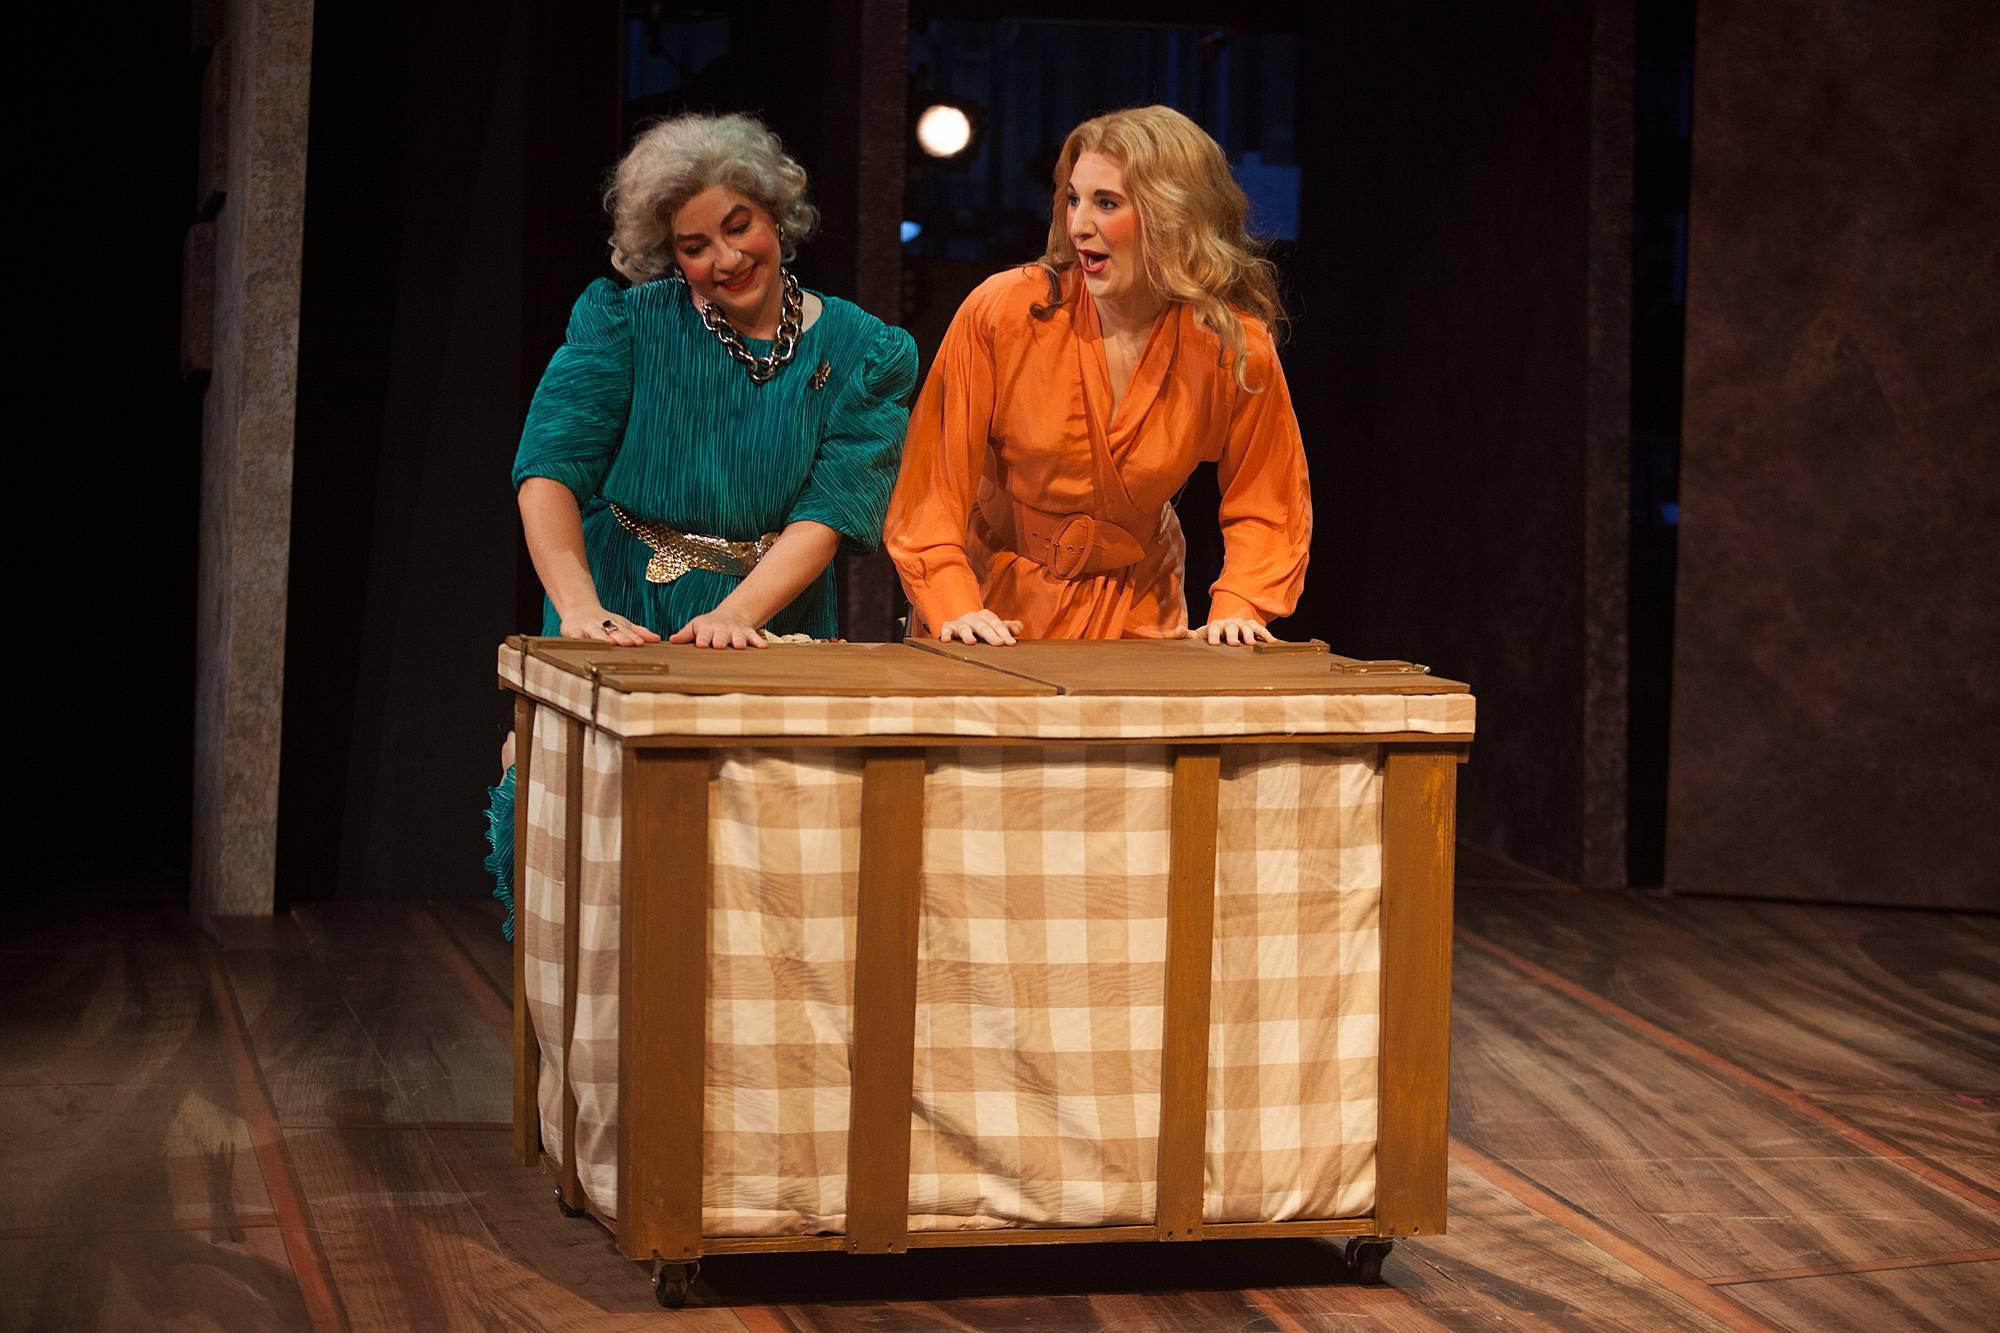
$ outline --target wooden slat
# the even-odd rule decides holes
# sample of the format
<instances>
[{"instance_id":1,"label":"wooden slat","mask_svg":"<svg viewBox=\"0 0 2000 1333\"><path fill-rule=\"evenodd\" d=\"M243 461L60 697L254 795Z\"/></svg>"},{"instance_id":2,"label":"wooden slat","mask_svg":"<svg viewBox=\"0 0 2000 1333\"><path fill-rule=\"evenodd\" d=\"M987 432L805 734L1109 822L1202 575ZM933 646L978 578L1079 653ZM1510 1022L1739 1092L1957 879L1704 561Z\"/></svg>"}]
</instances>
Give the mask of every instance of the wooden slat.
<instances>
[{"instance_id":1,"label":"wooden slat","mask_svg":"<svg viewBox=\"0 0 2000 1333\"><path fill-rule=\"evenodd\" d=\"M1157 1230L1160 1240L1190 1240L1202 1237L1216 855L1219 751L1211 746L1181 749L1175 753L1171 808L1166 977L1161 1076L1161 1113L1158 1152Z\"/></svg>"},{"instance_id":2,"label":"wooden slat","mask_svg":"<svg viewBox=\"0 0 2000 1333\"><path fill-rule=\"evenodd\" d=\"M1334 734L1265 733L1195 737L1150 737L1129 735L1059 738L1060 745L1088 747L1171 744L1184 741L1217 746L1273 745L1349 747L1374 744L1467 745L1475 738L1469 733L1392 732ZM730 747L779 747L801 749L856 749L960 747L1049 747L1052 738L1041 736L1008 736L917 734L868 736L748 735L728 737ZM665 734L623 738L625 746L637 748L711 748L720 738L711 735Z\"/></svg>"},{"instance_id":3,"label":"wooden slat","mask_svg":"<svg viewBox=\"0 0 2000 1333\"><path fill-rule=\"evenodd\" d=\"M1384 1236L1437 1235L1446 1226L1453 864L1457 755L1447 748L1392 748L1385 755L1381 973L1380 1100L1377 1160L1377 1221Z\"/></svg>"},{"instance_id":4,"label":"wooden slat","mask_svg":"<svg viewBox=\"0 0 2000 1333\"><path fill-rule=\"evenodd\" d=\"M1157 1238L1157 1228L1142 1225L1083 1228L1055 1228L985 1229L973 1231L938 1231L910 1233L906 1241L910 1249L978 1247L990 1245L1044 1245L1048 1244L1146 1242Z\"/></svg>"},{"instance_id":5,"label":"wooden slat","mask_svg":"<svg viewBox=\"0 0 2000 1333\"><path fill-rule=\"evenodd\" d=\"M1056 687L1065 695L1215 696L1255 696L1281 694L1351 695L1356 694L1437 695L1468 693L1466 684L1423 673L1397 672L1351 673L1334 669L1336 664L1352 664L1357 660L1321 651L1260 653L1241 647L1217 646L1191 640L1120 640L1110 641L1024 640L1011 646L970 645L915 638L907 642L911 648Z\"/></svg>"},{"instance_id":6,"label":"wooden slat","mask_svg":"<svg viewBox=\"0 0 2000 1333\"><path fill-rule=\"evenodd\" d=\"M899 1249L970 1248L994 1246L1087 1243L1144 1243L1161 1238L1156 1226L1120 1226L1065 1228L1024 1228L913 1232L900 1237ZM1272 1239L1375 1234L1375 1219L1366 1217L1267 1223L1237 1223L1207 1224L1202 1239ZM704 1255L752 1253L801 1253L851 1248L843 1236L803 1236L706 1238L703 1242Z\"/></svg>"},{"instance_id":7,"label":"wooden slat","mask_svg":"<svg viewBox=\"0 0 2000 1333\"><path fill-rule=\"evenodd\" d=\"M622 1253L637 1259L694 1257L701 1251L703 1122L710 881L709 800L711 757L706 751L625 751L622 784L624 830L622 848L619 1176L618 1243Z\"/></svg>"},{"instance_id":8,"label":"wooden slat","mask_svg":"<svg viewBox=\"0 0 2000 1333\"><path fill-rule=\"evenodd\" d=\"M1205 1223L1203 1230L1203 1239L1264 1239L1294 1237L1376 1235L1377 1222L1371 1217L1277 1222Z\"/></svg>"},{"instance_id":9,"label":"wooden slat","mask_svg":"<svg viewBox=\"0 0 2000 1333\"><path fill-rule=\"evenodd\" d=\"M841 1235L812 1235L807 1236L757 1237L705 1237L702 1244L704 1258L722 1254L798 1253L842 1251L846 1248L846 1238Z\"/></svg>"},{"instance_id":10,"label":"wooden slat","mask_svg":"<svg viewBox=\"0 0 2000 1333\"><path fill-rule=\"evenodd\" d=\"M1087 1243L1131 1243L1165 1239L1154 1226L1107 1226L1079 1228L1022 1228L997 1230L913 1232L906 1238L909 1249L975 1247L994 1245L1033 1245ZM1204 1225L1203 1240L1296 1238L1301 1239L1333 1235L1376 1235L1374 1219L1365 1217L1270 1223L1225 1223Z\"/></svg>"},{"instance_id":11,"label":"wooden slat","mask_svg":"<svg viewBox=\"0 0 2000 1333\"><path fill-rule=\"evenodd\" d=\"M563 724L565 736L565 766L563 968L563 1004L561 1024L564 1078L561 1115L562 1169L558 1187L565 1206L583 1208L585 1200L578 1176L575 1137L578 1105L569 1063L574 1047L580 966L580 888L582 857L582 803L584 727L567 719Z\"/></svg>"},{"instance_id":12,"label":"wooden slat","mask_svg":"<svg viewBox=\"0 0 2000 1333\"><path fill-rule=\"evenodd\" d=\"M864 759L855 976L854 1021L852 1096L850 1104L847 1249L855 1253L901 1252L907 1231L918 925L923 840L925 759L920 751L872 752Z\"/></svg>"},{"instance_id":13,"label":"wooden slat","mask_svg":"<svg viewBox=\"0 0 2000 1333\"><path fill-rule=\"evenodd\" d=\"M524 894L528 839L528 799L535 705L526 695L515 695L515 819L513 856L516 906L514 938L512 944L513 991L512 1000L513 1042L513 1139L516 1158L524 1166L534 1166L540 1152L540 1121L537 1097L540 1058L527 999Z\"/></svg>"},{"instance_id":14,"label":"wooden slat","mask_svg":"<svg viewBox=\"0 0 2000 1333\"><path fill-rule=\"evenodd\" d=\"M528 656L557 669L627 693L744 694L798 696L1044 696L1056 693L1052 687L978 664L956 661L899 644L867 643L813 644L774 644L758 652L719 653L686 645L655 644L620 648L587 640L529 639L522 644Z\"/></svg>"}]
</instances>

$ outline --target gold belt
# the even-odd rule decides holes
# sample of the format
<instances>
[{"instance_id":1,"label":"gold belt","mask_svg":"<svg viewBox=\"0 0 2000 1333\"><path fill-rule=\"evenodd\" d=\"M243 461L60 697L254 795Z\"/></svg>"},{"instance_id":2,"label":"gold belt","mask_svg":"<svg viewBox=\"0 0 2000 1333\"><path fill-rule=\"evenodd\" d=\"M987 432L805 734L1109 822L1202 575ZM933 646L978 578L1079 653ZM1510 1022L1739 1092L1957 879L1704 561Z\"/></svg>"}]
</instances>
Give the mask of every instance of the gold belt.
<instances>
[{"instance_id":1,"label":"gold belt","mask_svg":"<svg viewBox=\"0 0 2000 1333\"><path fill-rule=\"evenodd\" d=\"M661 584L671 583L693 568L738 576L747 575L775 543L778 534L767 534L753 541L730 541L719 537L681 532L661 523L634 518L615 503L608 505L620 524L653 551L644 575L649 582Z\"/></svg>"}]
</instances>

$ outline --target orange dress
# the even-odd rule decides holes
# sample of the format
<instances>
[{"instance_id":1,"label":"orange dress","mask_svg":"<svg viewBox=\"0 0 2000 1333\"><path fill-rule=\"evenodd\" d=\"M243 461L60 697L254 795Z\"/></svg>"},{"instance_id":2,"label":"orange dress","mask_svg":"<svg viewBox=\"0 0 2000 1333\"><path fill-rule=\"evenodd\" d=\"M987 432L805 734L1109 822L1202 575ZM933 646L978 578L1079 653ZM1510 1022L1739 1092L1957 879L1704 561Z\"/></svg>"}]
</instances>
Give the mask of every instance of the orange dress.
<instances>
[{"instance_id":1,"label":"orange dress","mask_svg":"<svg viewBox=\"0 0 2000 1333\"><path fill-rule=\"evenodd\" d=\"M982 607L1024 623L1024 638L1174 637L1187 629L1184 539L1171 502L1198 464L1217 462L1226 561L1212 589L1211 618L1238 617L1267 622L1293 611L1310 554L1311 508L1306 459L1286 383L1269 334L1260 321L1243 315L1251 392L1239 386L1216 338L1184 303L1171 303L1162 314L1116 413L1095 305L1080 281L1047 319L1036 319L1030 308L1047 300L1048 284L1039 267L1002 272L978 286L957 312L912 413L901 469L885 525L885 545L919 614L931 629Z\"/></svg>"}]
</instances>

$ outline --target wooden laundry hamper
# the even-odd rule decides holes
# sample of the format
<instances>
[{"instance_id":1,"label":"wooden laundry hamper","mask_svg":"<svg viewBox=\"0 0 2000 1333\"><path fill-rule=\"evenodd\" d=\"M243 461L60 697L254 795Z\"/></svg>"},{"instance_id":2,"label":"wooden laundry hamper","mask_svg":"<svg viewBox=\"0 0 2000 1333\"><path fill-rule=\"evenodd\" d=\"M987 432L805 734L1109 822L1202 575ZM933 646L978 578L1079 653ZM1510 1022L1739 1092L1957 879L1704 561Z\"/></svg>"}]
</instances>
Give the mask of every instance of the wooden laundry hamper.
<instances>
[{"instance_id":1,"label":"wooden laundry hamper","mask_svg":"<svg viewBox=\"0 0 2000 1333\"><path fill-rule=\"evenodd\" d=\"M516 637L500 648L500 685L516 694L515 1144L521 1162L552 1174L563 1211L603 1221L623 1255L652 1262L661 1303L681 1304L703 1254L1343 1235L1348 1270L1373 1281L1395 1238L1445 1229L1455 775L1473 737L1472 695L1408 662L1356 662L1315 643L1246 650L1170 641L781 645L741 653ZM798 884L820 907L779 905ZM756 1086L777 1052L776 1087ZM1077 1088L1078 1069L1112 1081Z\"/></svg>"}]
</instances>

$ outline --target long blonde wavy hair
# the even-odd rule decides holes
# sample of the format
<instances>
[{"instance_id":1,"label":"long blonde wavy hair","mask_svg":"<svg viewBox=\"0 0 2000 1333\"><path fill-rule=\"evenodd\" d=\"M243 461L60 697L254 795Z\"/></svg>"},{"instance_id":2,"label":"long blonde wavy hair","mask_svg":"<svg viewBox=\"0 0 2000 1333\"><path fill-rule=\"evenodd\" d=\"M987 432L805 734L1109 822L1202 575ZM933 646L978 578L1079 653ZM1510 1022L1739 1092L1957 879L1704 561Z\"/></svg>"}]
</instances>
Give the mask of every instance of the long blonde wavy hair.
<instances>
[{"instance_id":1,"label":"long blonde wavy hair","mask_svg":"<svg viewBox=\"0 0 2000 1333\"><path fill-rule=\"evenodd\" d=\"M1258 318L1276 338L1288 327L1274 267L1247 230L1248 199L1233 177L1222 149L1199 125L1172 107L1157 105L1117 110L1086 121L1070 132L1055 167L1052 218L1045 252L1038 262L1050 282L1050 304L1035 310L1043 318L1064 301L1079 260L1068 233L1066 209L1071 173L1081 154L1095 151L1120 163L1127 192L1140 217L1142 271L1163 298L1189 303L1222 344L1221 364L1230 367L1240 386L1257 391L1247 380L1248 349L1237 310Z\"/></svg>"}]
</instances>

